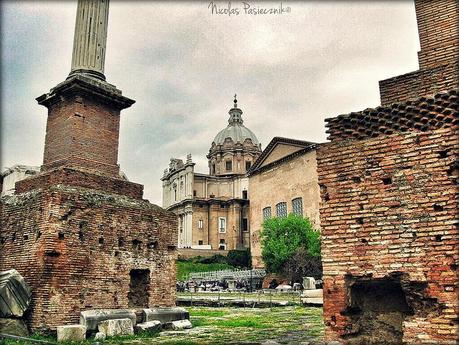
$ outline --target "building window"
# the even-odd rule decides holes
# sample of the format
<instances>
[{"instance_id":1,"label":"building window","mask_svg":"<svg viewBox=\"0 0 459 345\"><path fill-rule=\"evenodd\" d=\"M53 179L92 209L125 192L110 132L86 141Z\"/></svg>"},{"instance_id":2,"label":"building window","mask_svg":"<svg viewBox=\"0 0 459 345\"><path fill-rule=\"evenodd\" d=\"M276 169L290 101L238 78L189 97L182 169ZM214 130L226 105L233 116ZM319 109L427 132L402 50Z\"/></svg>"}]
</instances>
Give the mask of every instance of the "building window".
<instances>
[{"instance_id":1,"label":"building window","mask_svg":"<svg viewBox=\"0 0 459 345\"><path fill-rule=\"evenodd\" d=\"M285 202L281 202L276 205L276 216L279 217L286 217L287 215L287 203Z\"/></svg>"},{"instance_id":2,"label":"building window","mask_svg":"<svg viewBox=\"0 0 459 345\"><path fill-rule=\"evenodd\" d=\"M226 250L226 246L225 241L224 239L220 239L219 248L219 250Z\"/></svg>"},{"instance_id":3,"label":"building window","mask_svg":"<svg viewBox=\"0 0 459 345\"><path fill-rule=\"evenodd\" d=\"M224 217L219 217L219 232L222 233L226 233L226 218Z\"/></svg>"},{"instance_id":4,"label":"building window","mask_svg":"<svg viewBox=\"0 0 459 345\"><path fill-rule=\"evenodd\" d=\"M271 218L271 207L265 207L263 210L263 220L267 220L267 219Z\"/></svg>"},{"instance_id":5,"label":"building window","mask_svg":"<svg viewBox=\"0 0 459 345\"><path fill-rule=\"evenodd\" d=\"M198 220L198 229L203 229L203 220L199 219L201 220Z\"/></svg>"},{"instance_id":6,"label":"building window","mask_svg":"<svg viewBox=\"0 0 459 345\"><path fill-rule=\"evenodd\" d=\"M246 232L247 230L248 232L248 220L247 218L243 218L242 221L242 230Z\"/></svg>"},{"instance_id":7,"label":"building window","mask_svg":"<svg viewBox=\"0 0 459 345\"><path fill-rule=\"evenodd\" d=\"M248 171L251 167L251 162L250 161L246 161L246 171Z\"/></svg>"},{"instance_id":8,"label":"building window","mask_svg":"<svg viewBox=\"0 0 459 345\"><path fill-rule=\"evenodd\" d=\"M303 211L302 198L300 197L301 198L296 198L292 200L292 211L295 215L302 216L303 216Z\"/></svg>"},{"instance_id":9,"label":"building window","mask_svg":"<svg viewBox=\"0 0 459 345\"><path fill-rule=\"evenodd\" d=\"M193 190L193 196L196 197L197 195L197 191L195 190Z\"/></svg>"},{"instance_id":10,"label":"building window","mask_svg":"<svg viewBox=\"0 0 459 345\"><path fill-rule=\"evenodd\" d=\"M232 161L229 161L229 160L225 162L226 166L226 171L231 171L232 169Z\"/></svg>"},{"instance_id":11,"label":"building window","mask_svg":"<svg viewBox=\"0 0 459 345\"><path fill-rule=\"evenodd\" d=\"M201 240L199 240L198 243L198 245L203 245L203 241Z\"/></svg>"},{"instance_id":12,"label":"building window","mask_svg":"<svg viewBox=\"0 0 459 345\"><path fill-rule=\"evenodd\" d=\"M242 193L242 198L244 199L248 199L248 194L247 190L243 190Z\"/></svg>"},{"instance_id":13,"label":"building window","mask_svg":"<svg viewBox=\"0 0 459 345\"><path fill-rule=\"evenodd\" d=\"M220 204L220 208L225 208L225 205L224 204Z\"/></svg>"},{"instance_id":14,"label":"building window","mask_svg":"<svg viewBox=\"0 0 459 345\"><path fill-rule=\"evenodd\" d=\"M212 164L211 169L211 174L215 174L215 164Z\"/></svg>"}]
</instances>

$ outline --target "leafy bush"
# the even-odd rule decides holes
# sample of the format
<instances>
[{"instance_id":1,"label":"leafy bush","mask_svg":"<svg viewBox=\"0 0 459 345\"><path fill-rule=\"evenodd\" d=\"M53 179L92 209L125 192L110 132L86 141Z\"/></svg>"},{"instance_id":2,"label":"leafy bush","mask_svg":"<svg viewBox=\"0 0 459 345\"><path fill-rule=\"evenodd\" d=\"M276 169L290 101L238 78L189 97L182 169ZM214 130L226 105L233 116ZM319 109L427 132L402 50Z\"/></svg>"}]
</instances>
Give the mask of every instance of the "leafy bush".
<instances>
[{"instance_id":1,"label":"leafy bush","mask_svg":"<svg viewBox=\"0 0 459 345\"><path fill-rule=\"evenodd\" d=\"M251 268L251 256L250 252L247 248L246 250L230 250L226 258L229 265L240 268Z\"/></svg>"},{"instance_id":2,"label":"leafy bush","mask_svg":"<svg viewBox=\"0 0 459 345\"><path fill-rule=\"evenodd\" d=\"M282 273L288 261L294 257L298 250L303 249L303 253L314 258L320 256L320 233L314 230L312 225L308 218L304 218L296 215L291 214L286 217L276 217L265 220L261 234L262 257L268 272L278 273Z\"/></svg>"}]
</instances>

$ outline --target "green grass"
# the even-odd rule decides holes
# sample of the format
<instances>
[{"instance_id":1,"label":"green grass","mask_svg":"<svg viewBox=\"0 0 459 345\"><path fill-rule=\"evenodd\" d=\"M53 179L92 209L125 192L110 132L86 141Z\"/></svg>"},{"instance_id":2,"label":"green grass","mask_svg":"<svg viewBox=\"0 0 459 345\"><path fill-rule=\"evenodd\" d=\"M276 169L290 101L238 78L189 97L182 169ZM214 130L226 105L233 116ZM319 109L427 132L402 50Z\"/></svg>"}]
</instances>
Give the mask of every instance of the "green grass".
<instances>
[{"instance_id":1,"label":"green grass","mask_svg":"<svg viewBox=\"0 0 459 345\"><path fill-rule=\"evenodd\" d=\"M190 312L190 319L194 327L190 330L182 331L175 331L169 336L162 334L116 337L109 338L102 343L108 345L154 345L158 344L171 345L219 345L253 343L259 344L269 339L274 340L282 344L288 345L322 339L324 326L322 320L322 308L310 308L299 306L289 306L287 307L261 308L228 308L190 307L186 309ZM30 343L6 340L2 345L29 345ZM94 339L89 339L78 345L93 345ZM33 336L38 339L55 342L55 339L45 337ZM62 343L62 345L76 345L76 343Z\"/></svg>"},{"instance_id":2,"label":"green grass","mask_svg":"<svg viewBox=\"0 0 459 345\"><path fill-rule=\"evenodd\" d=\"M226 263L212 263L208 264L192 262L188 261L177 261L177 274L176 276L178 281L182 281L186 279L189 273L194 272L207 272L220 270L235 269L234 267Z\"/></svg>"}]
</instances>

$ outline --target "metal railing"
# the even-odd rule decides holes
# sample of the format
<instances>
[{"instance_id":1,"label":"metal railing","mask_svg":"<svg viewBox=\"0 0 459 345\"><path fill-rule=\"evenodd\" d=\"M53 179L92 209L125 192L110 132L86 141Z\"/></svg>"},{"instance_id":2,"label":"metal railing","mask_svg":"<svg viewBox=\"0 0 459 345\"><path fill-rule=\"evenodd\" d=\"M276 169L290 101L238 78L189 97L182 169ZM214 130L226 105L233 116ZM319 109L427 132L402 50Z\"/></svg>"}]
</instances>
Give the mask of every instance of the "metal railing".
<instances>
[{"instance_id":1,"label":"metal railing","mask_svg":"<svg viewBox=\"0 0 459 345\"><path fill-rule=\"evenodd\" d=\"M266 270L262 269L254 269L252 270L223 270L207 272L193 272L189 274L188 279L189 280L212 281L216 281L224 279L249 279L264 278L266 275Z\"/></svg>"}]
</instances>

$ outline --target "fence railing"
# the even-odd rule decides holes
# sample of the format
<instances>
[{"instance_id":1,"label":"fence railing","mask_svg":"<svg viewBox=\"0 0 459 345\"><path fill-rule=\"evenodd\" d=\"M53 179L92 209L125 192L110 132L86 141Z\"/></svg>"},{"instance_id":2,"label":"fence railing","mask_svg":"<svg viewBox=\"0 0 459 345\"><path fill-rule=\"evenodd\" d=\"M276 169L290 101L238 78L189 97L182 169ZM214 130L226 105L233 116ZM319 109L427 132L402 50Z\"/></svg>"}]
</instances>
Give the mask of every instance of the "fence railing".
<instances>
[{"instance_id":1,"label":"fence railing","mask_svg":"<svg viewBox=\"0 0 459 345\"><path fill-rule=\"evenodd\" d=\"M266 270L262 269L255 269L251 270L223 270L207 272L193 272L188 275L188 280L215 281L225 279L241 279L239 280L245 279L249 279L264 278L266 275Z\"/></svg>"}]
</instances>

